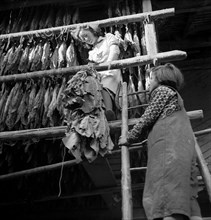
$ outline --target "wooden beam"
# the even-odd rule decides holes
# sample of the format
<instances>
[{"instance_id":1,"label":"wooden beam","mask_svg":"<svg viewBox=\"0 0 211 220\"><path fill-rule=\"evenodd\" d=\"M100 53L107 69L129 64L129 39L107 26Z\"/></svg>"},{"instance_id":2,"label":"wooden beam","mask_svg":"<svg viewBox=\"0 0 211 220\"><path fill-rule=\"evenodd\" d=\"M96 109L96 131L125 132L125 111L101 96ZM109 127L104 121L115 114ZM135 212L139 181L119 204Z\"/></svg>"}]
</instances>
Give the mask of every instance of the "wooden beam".
<instances>
[{"instance_id":1,"label":"wooden beam","mask_svg":"<svg viewBox=\"0 0 211 220\"><path fill-rule=\"evenodd\" d=\"M4 180L8 180L21 177L24 176L32 175L36 173L37 174L45 172L48 172L53 170L60 169L62 167L66 167L75 165L79 163L76 159L74 160L73 160L57 163L49 165L38 167L30 169L14 172L7 174L0 175L0 181Z\"/></svg>"},{"instance_id":2,"label":"wooden beam","mask_svg":"<svg viewBox=\"0 0 211 220\"><path fill-rule=\"evenodd\" d=\"M66 161L54 164L43 166L21 171L10 173L8 174L0 175L0 181L7 180L11 179L16 178L27 175L32 175L36 173L40 173L54 170L59 169L63 166L64 168L67 167L75 165L81 162L77 161L78 160L69 160L71 161ZM144 140L143 142L135 144L132 145L135 147L130 147L129 150L130 152L140 149L145 142L147 142L147 140ZM210 134L211 132L211 128L203 130L197 132L193 132L196 137L201 135ZM112 155L113 155L121 153L121 150L115 150L111 152L112 153L105 156L106 157L112 157Z\"/></svg>"},{"instance_id":3,"label":"wooden beam","mask_svg":"<svg viewBox=\"0 0 211 220\"><path fill-rule=\"evenodd\" d=\"M150 19L144 23L144 30L146 45L147 54L152 55L156 55L158 53L157 36L155 29L155 25L153 21L153 20ZM142 0L142 4L143 12L147 12L148 13L152 11L152 7L151 0Z\"/></svg>"},{"instance_id":4,"label":"wooden beam","mask_svg":"<svg viewBox=\"0 0 211 220\"><path fill-rule=\"evenodd\" d=\"M128 146L121 146L121 173L122 203L122 220L132 220L133 218L133 214L132 210L133 208L133 204L131 186L130 162L130 156ZM123 81L122 88L122 125L121 134L122 138L126 141L128 130L128 104L127 87L127 83Z\"/></svg>"},{"instance_id":5,"label":"wooden beam","mask_svg":"<svg viewBox=\"0 0 211 220\"><path fill-rule=\"evenodd\" d=\"M18 1L13 1L13 2L4 0L6 1L4 3L0 5L0 11L5 11L9 10L20 9L29 7L45 5L54 4L62 4L77 7L79 6L79 2L76 0L41 0L43 1L33 0L27 1L23 0L16 2ZM193 13L197 11L211 11L211 6L203 6L197 7L192 4L193 2L192 0L190 1L185 0L186 3L187 1L187 4L179 4L177 8L176 9L175 14ZM158 0L158 2L153 1L153 6L156 6L156 8L164 8L175 7L175 2L171 2L167 1L168 2L162 1L162 2ZM102 5L102 1L106 4L106 0L102 0L101 0L99 5L97 1L80 1L80 7L88 7L93 6ZM181 5L182 6L184 7L182 9Z\"/></svg>"},{"instance_id":6,"label":"wooden beam","mask_svg":"<svg viewBox=\"0 0 211 220\"><path fill-rule=\"evenodd\" d=\"M57 138L61 138L65 136L65 134L67 127L65 126L56 126L58 127L53 127L41 128L25 130L9 131L0 132L0 141L8 140L12 141L19 140L35 138L41 139L50 138L54 139ZM190 120L199 119L203 118L203 111L201 110L194 110L196 111L191 111L187 112L188 116L189 116ZM122 124L121 120L117 120L115 121L111 121L110 120L109 125L111 132L115 132L116 129L120 129L122 125ZM137 123L138 119L139 118L135 118L133 119L129 119L128 122L128 126L132 126Z\"/></svg>"},{"instance_id":7,"label":"wooden beam","mask_svg":"<svg viewBox=\"0 0 211 220\"><path fill-rule=\"evenodd\" d=\"M101 27L105 27L115 25L128 24L126 23L142 22L147 18L149 18L149 16L152 21L162 18L164 18L175 15L174 14L174 8L169 8L171 9L165 9L151 12L141 13L136 14L110 18L91 22L80 23L62 26L55 27L37 30L14 33L0 35L0 40L3 39L10 39L19 38L23 36L37 36L48 33L53 34L51 33L57 34L62 32L65 33L65 32L73 30L80 26L81 27L91 24L97 24Z\"/></svg>"},{"instance_id":8,"label":"wooden beam","mask_svg":"<svg viewBox=\"0 0 211 220\"><path fill-rule=\"evenodd\" d=\"M111 69L119 69L123 68L136 66L141 65L145 65L151 63L156 59L160 62L167 62L171 60L181 60L185 59L187 55L184 51L175 50L173 51L159 53L153 56L151 55L138 56L131 58L109 62L93 65L93 66L97 71L101 71ZM85 70L90 69L90 65L82 65L80 66L76 66L64 68L46 70L44 71L38 71L30 72L19 74L8 75L4 76L0 76L0 83L7 82L16 81L14 82L21 81L25 81L31 79L36 80L45 77L59 76L61 77L67 75L73 75L77 72L81 70Z\"/></svg>"},{"instance_id":9,"label":"wooden beam","mask_svg":"<svg viewBox=\"0 0 211 220\"><path fill-rule=\"evenodd\" d=\"M143 38L145 43L144 48L145 48L143 52L149 55L155 56L158 52L157 35L155 30L155 26L154 22L150 19L146 19L146 20L144 23L144 32L141 34L143 35L142 38ZM152 7L151 0L142 0L142 4L143 12L150 12L152 11ZM149 79L149 73L146 72L145 75L145 88L148 89L149 83L148 85ZM158 60L154 60L153 65L159 65L160 62ZM146 67L148 68L151 66L149 65Z\"/></svg>"},{"instance_id":10,"label":"wooden beam","mask_svg":"<svg viewBox=\"0 0 211 220\"><path fill-rule=\"evenodd\" d=\"M199 136L204 135L211 133L211 128L207 128L209 129L206 129L194 132L195 134L195 136Z\"/></svg>"},{"instance_id":11,"label":"wooden beam","mask_svg":"<svg viewBox=\"0 0 211 220\"><path fill-rule=\"evenodd\" d=\"M205 184L206 188L209 198L209 199L211 203L211 175L209 171L208 167L201 151L200 145L199 147L196 137L195 139L195 146L198 162L201 173Z\"/></svg>"},{"instance_id":12,"label":"wooden beam","mask_svg":"<svg viewBox=\"0 0 211 220\"><path fill-rule=\"evenodd\" d=\"M82 162L77 160L68 160L70 161L66 161L44 166L32 168L30 169L19 171L7 174L0 175L0 181L13 179L16 178L23 176L31 175L54 170L60 169L61 167L65 168L76 165L80 163L86 163L87 165L87 162L83 161ZM143 144L147 142L147 140L145 140L140 143L133 144L129 149L130 152L135 151L141 148ZM101 159L104 160L107 158L111 157L114 155L119 154L121 153L121 149L118 150L113 150L110 154L106 154L103 159L102 157ZM96 179L96 182L98 186L101 185L101 187L105 187L105 184L102 183L102 180ZM101 162L103 161L97 161L97 163L90 164L90 166L95 166L102 165ZM108 185L111 186L113 186L113 182L110 181ZM98 174L100 171L100 167L98 167Z\"/></svg>"}]
</instances>

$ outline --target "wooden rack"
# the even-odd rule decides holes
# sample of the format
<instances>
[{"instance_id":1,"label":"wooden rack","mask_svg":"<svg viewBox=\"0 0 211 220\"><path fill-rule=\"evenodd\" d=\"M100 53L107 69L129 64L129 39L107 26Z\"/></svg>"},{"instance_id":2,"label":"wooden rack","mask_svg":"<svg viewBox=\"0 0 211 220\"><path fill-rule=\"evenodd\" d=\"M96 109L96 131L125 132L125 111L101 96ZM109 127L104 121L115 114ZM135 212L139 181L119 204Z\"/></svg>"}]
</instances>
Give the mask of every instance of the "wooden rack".
<instances>
[{"instance_id":1,"label":"wooden rack","mask_svg":"<svg viewBox=\"0 0 211 220\"><path fill-rule=\"evenodd\" d=\"M37 30L14 33L0 35L0 40L5 39L13 39L23 37L27 37L36 36L36 37L40 36L44 36L47 34L58 34L67 32L75 29L80 26L81 27L91 24L97 24L100 26L98 27L103 27L115 25L120 25L130 23L138 22L142 22L146 20L149 21L153 21L158 19L165 18L171 16L173 16L175 12L175 8L171 8L167 9L159 10L151 12L141 13L130 15L105 19L92 22L79 23L63 26L56 27Z\"/></svg>"},{"instance_id":2,"label":"wooden rack","mask_svg":"<svg viewBox=\"0 0 211 220\"><path fill-rule=\"evenodd\" d=\"M148 64L152 64L155 60L160 62L164 62L180 60L185 59L187 55L185 51L174 50L174 51L159 53L155 55L151 56L149 55L139 56L131 58L120 60L105 63L93 65L93 66L97 71L101 71L111 69L118 69L128 67L136 66L140 65L140 66ZM8 75L4 76L0 76L0 83L6 82L17 81L24 81L32 79L35 80L45 77L59 76L60 77L67 75L72 75L81 70L86 70L92 67L89 65L79 65L81 66L76 66L63 68L46 70L42 71L37 71L19 74Z\"/></svg>"},{"instance_id":3,"label":"wooden rack","mask_svg":"<svg viewBox=\"0 0 211 220\"><path fill-rule=\"evenodd\" d=\"M169 17L174 15L174 10L173 8L156 11L149 11L152 9L143 7L145 13L142 13L113 18L106 19L98 21L74 24L70 25L45 29L0 35L0 40L9 39L7 40L16 39L22 37L32 37L30 36L40 37L51 34L57 34L70 32L75 29L92 23L97 24L102 27L138 22L144 22L144 28L146 35L146 44L147 54L135 57L97 65L94 66L97 71L112 69L119 69L127 67L138 66L185 59L187 55L186 52L178 50L158 53L156 35L153 22L158 19ZM122 160L122 194L123 198L122 209L123 219L132 220L132 206L131 185L129 165L129 151L127 147L123 146L121 150ZM85 70L91 66L87 65L82 65L73 67L40 71L4 76L0 76L0 82L3 83L14 81L21 81L33 79L33 80L45 77L57 76L72 75L80 70ZM65 125L58 127L35 129L20 131L0 132L0 140L2 141L10 139L14 141L26 138L30 138L34 137L41 138L51 137L52 138L64 136L66 129ZM78 163L77 159L72 161L69 161L37 168L0 176L0 179L8 179L25 175L56 169L62 166L70 166ZM122 121L109 122L110 129L116 129L122 127L122 135L126 134L128 128L127 121L131 125L135 124L137 119L128 120L127 113L128 108L127 105L127 93L124 93L123 101L124 103L124 107L122 111ZM195 118L201 118L203 114L201 110L198 110L197 115L193 114ZM146 6L145 0L143 0L143 4ZM124 88L126 87L124 83Z\"/></svg>"},{"instance_id":4,"label":"wooden rack","mask_svg":"<svg viewBox=\"0 0 211 220\"><path fill-rule=\"evenodd\" d=\"M26 170L16 172L2 175L0 175L0 181L5 180L7 180L17 178L24 176L36 174L51 171L56 170L62 167L69 167L78 164L79 162L78 160L74 159L75 160L71 160L57 163L49 165L38 167ZM140 143L136 143L131 147L129 149L130 152L138 150L143 146L143 144L147 142L147 140L145 140ZM207 129L203 130L194 132L195 136L197 137L203 135L211 133L211 129ZM121 153L121 150L115 150L111 152L112 153L105 156L108 157L111 155L117 154ZM61 127L60 133L64 134L66 129L65 127ZM26 136L26 132L24 130L23 133L20 138L21 139L25 138L24 137L24 133ZM1 137L0 141L1 140L7 140L8 137ZM42 137L41 131L42 132L41 130L40 133L37 131L40 134L38 135L39 137L41 133L41 139ZM56 135L51 133L50 137L55 136L53 135ZM8 132L8 136L10 133L10 136L12 132ZM64 136L60 134L60 138ZM4 133L3 131L1 134ZM112 123L111 121L110 125Z\"/></svg>"},{"instance_id":5,"label":"wooden rack","mask_svg":"<svg viewBox=\"0 0 211 220\"><path fill-rule=\"evenodd\" d=\"M55 139L57 138L61 138L65 136L66 126L58 126L56 127L51 127L34 129L24 130L10 131L0 132L0 141L4 141L9 140L14 141L26 139L37 138L42 139L51 138ZM190 120L199 119L203 118L203 111L201 110L194 110L196 111L191 111L187 112L190 119ZM121 120L118 120L114 121L110 121L109 123L109 127L111 131L111 133L113 133L118 129L120 129L122 125L122 121ZM128 122L128 126L132 126L137 123L138 119L134 118L135 119L129 119ZM203 133L203 131L199 131L199 135L203 135L210 132L210 129L206 129Z\"/></svg>"}]
</instances>

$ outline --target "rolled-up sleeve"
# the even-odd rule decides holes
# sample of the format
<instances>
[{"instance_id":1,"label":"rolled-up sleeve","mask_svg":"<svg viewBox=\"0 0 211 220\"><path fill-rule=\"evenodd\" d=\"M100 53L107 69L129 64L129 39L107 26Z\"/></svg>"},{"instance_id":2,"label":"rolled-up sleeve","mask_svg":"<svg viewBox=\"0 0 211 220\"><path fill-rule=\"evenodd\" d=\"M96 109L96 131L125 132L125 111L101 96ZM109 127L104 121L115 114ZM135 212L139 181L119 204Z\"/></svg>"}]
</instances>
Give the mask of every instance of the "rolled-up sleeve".
<instances>
[{"instance_id":1,"label":"rolled-up sleeve","mask_svg":"<svg viewBox=\"0 0 211 220\"><path fill-rule=\"evenodd\" d=\"M110 33L107 33L106 36L106 38L108 46L115 45L119 46L119 42L117 38L115 37L116 36Z\"/></svg>"}]
</instances>

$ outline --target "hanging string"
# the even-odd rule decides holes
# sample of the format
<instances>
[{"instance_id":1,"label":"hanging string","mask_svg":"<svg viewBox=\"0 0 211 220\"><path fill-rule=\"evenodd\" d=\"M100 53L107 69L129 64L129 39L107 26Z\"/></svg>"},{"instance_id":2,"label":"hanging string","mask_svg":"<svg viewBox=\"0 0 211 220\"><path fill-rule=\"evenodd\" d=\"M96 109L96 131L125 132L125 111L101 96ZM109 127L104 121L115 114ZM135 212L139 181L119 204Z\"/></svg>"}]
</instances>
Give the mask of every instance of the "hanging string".
<instances>
[{"instance_id":1,"label":"hanging string","mask_svg":"<svg viewBox=\"0 0 211 220\"><path fill-rule=\"evenodd\" d=\"M61 186L62 177L64 165L64 160L66 152L66 150L67 149L63 148L62 164L60 172L59 185L59 190L58 197L62 196L61 195L61 189L62 191Z\"/></svg>"}]
</instances>

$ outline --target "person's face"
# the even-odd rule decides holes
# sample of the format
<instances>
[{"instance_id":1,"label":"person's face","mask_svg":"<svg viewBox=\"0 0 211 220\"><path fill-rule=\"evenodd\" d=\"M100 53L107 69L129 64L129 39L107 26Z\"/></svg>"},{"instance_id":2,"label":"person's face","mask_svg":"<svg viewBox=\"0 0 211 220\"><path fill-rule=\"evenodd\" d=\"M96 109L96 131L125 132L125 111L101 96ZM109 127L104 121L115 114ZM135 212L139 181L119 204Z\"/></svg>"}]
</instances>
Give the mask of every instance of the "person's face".
<instances>
[{"instance_id":1,"label":"person's face","mask_svg":"<svg viewBox=\"0 0 211 220\"><path fill-rule=\"evenodd\" d=\"M153 91L156 87L158 87L159 84L156 78L154 73L150 72L149 83L149 92Z\"/></svg>"},{"instance_id":2,"label":"person's face","mask_svg":"<svg viewBox=\"0 0 211 220\"><path fill-rule=\"evenodd\" d=\"M94 45L95 44L97 40L97 36L94 35L92 31L91 33L91 31L86 29L83 29L81 30L79 35L83 42L84 42L90 45Z\"/></svg>"}]
</instances>

